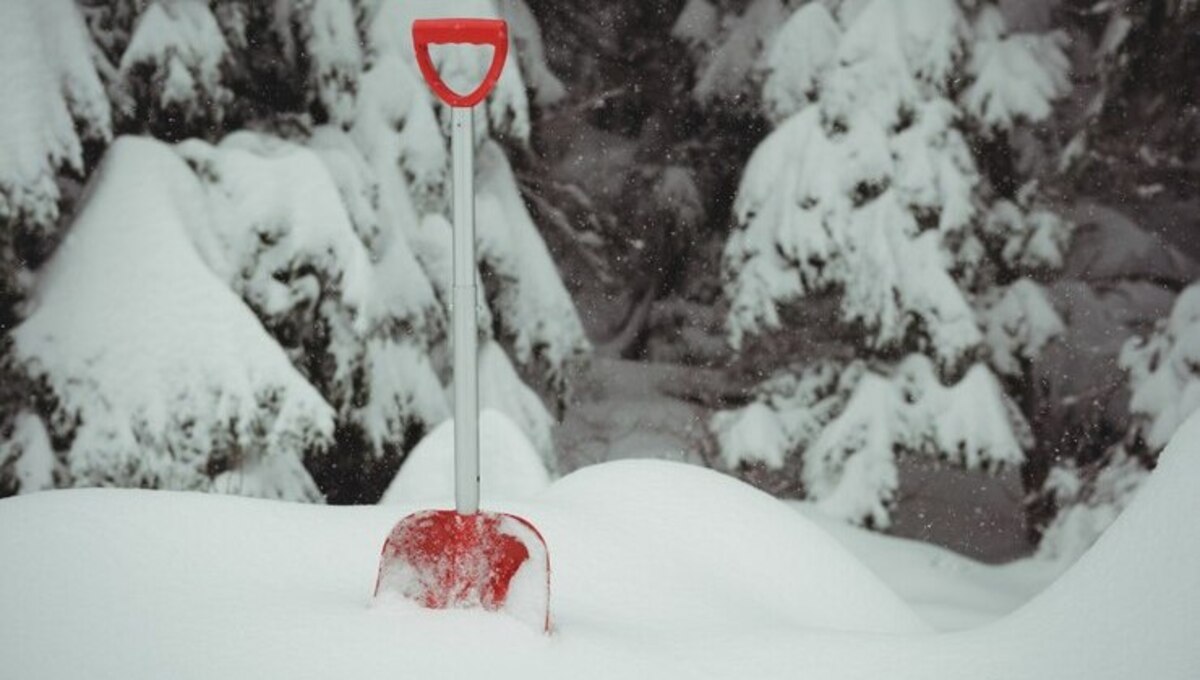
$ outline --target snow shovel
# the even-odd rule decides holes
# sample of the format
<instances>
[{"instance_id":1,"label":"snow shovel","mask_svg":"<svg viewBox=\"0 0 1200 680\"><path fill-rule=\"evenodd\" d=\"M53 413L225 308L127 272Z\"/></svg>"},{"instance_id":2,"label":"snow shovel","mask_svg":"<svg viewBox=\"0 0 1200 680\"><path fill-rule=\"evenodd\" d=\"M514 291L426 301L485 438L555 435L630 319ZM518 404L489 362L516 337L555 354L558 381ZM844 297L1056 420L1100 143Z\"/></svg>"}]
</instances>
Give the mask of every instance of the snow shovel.
<instances>
[{"instance_id":1,"label":"snow shovel","mask_svg":"<svg viewBox=\"0 0 1200 680\"><path fill-rule=\"evenodd\" d=\"M452 108L453 206L453 315L455 510L427 510L405 517L393 529L383 546L375 594L396 593L427 608L503 610L549 632L549 555L541 534L526 520L510 514L480 511L477 326L477 301L474 211L474 106L482 101L498 81L508 53L508 26L503 20L457 19L414 20L412 31L415 53L423 77L439 98ZM430 44L492 45L494 57L482 83L472 92L462 96L443 83L429 55Z\"/></svg>"}]
</instances>

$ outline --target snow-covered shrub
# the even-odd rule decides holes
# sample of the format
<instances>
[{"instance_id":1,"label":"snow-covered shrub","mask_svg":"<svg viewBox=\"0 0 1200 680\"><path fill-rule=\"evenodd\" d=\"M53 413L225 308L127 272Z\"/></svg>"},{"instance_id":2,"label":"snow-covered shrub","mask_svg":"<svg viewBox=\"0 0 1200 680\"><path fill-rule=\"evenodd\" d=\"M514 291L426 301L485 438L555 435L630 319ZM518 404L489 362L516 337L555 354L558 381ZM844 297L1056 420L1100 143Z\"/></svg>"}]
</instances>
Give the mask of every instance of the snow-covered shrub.
<instances>
[{"instance_id":1,"label":"snow-covered shrub","mask_svg":"<svg viewBox=\"0 0 1200 680\"><path fill-rule=\"evenodd\" d=\"M832 15L820 3L811 3L802 7L783 26L770 48L763 55L763 68L768 75L763 85L762 96L765 112L769 119L777 124L816 98L819 75L829 68L836 57L841 30Z\"/></svg>"},{"instance_id":2,"label":"snow-covered shrub","mask_svg":"<svg viewBox=\"0 0 1200 680\"><path fill-rule=\"evenodd\" d=\"M53 450L45 424L41 419L27 411L21 411L13 420L0 446L0 494L5 496L53 489L58 481L55 475L61 475L59 461Z\"/></svg>"},{"instance_id":3,"label":"snow-covered shrub","mask_svg":"<svg viewBox=\"0 0 1200 680\"><path fill-rule=\"evenodd\" d=\"M296 2L263 3L252 0L227 0L214 6L214 10L226 36L233 58L229 68L230 80L241 98L260 100L260 107L278 107L281 102L306 110L319 122L346 126L354 117L359 81L362 75L364 42L362 20L370 4L346 0L300 0Z\"/></svg>"},{"instance_id":4,"label":"snow-covered shrub","mask_svg":"<svg viewBox=\"0 0 1200 680\"><path fill-rule=\"evenodd\" d=\"M554 421L538 394L523 383L507 354L495 341L484 344L480 351L479 364L479 398L480 408L489 408L504 414L510 420L521 428L541 457L545 467L552 471L558 469L552 446L551 431Z\"/></svg>"},{"instance_id":5,"label":"snow-covered shrub","mask_svg":"<svg viewBox=\"0 0 1200 680\"><path fill-rule=\"evenodd\" d=\"M98 485L192 489L237 488L274 498L317 500L321 495L303 467L303 456L330 443L334 424L332 409L292 366L283 350L203 259L193 236L209 224L200 184L175 152L157 142L124 138L114 144L99 170L91 193L61 247L40 273L28 318L14 331L15 357L27 374L48 384L57 404L53 412L21 415L7 447L20 449L16 467L22 491L44 485L49 460L62 470L57 485Z\"/></svg>"},{"instance_id":6,"label":"snow-covered shrub","mask_svg":"<svg viewBox=\"0 0 1200 680\"><path fill-rule=\"evenodd\" d=\"M0 42L0 80L6 89L0 100L0 310L0 324L6 323L10 307L19 295L18 277L28 256L18 245L22 240L46 241L53 233L60 216L60 190L56 180L60 171L85 172L84 144L105 142L111 137L110 106L93 59L94 48L74 2L70 0L47 0L38 2L14 1L0 3L0 22L7 36Z\"/></svg>"},{"instance_id":7,"label":"snow-covered shrub","mask_svg":"<svg viewBox=\"0 0 1200 680\"><path fill-rule=\"evenodd\" d=\"M1071 558L1076 557L1089 547L1127 505L1177 430L1200 409L1200 285L1194 284L1179 296L1169 318L1160 323L1153 333L1127 341L1120 357L1120 364L1127 373L1131 390L1129 405L1132 423L1124 441L1114 447L1100 459L1086 466L1067 463L1052 470L1045 487L1060 511L1045 530L1041 551L1047 554Z\"/></svg>"},{"instance_id":8,"label":"snow-covered shrub","mask_svg":"<svg viewBox=\"0 0 1200 680\"><path fill-rule=\"evenodd\" d=\"M730 341L739 349L753 336L787 329L788 310L824 296L837 299L841 324L856 331L853 352L869 360L839 364L829 380L837 400L770 404L783 423L795 419L814 431L809 438L782 437L787 453L803 458L802 490L837 517L884 526L897 484L896 453L920 452L975 469L1020 464L1032 443L1029 429L995 371L1014 381L1063 325L1031 275L1061 265L1070 230L1065 221L1038 207L1031 190L987 208L991 193L968 140L971 129L1008 129L1018 122L1043 120L1065 87L1065 62L1053 37L1029 34L1011 42L994 7L946 0L873 0L840 4L835 13L822 3L809 3L782 22L778 39L764 52L763 106L777 127L755 151L745 171L734 210L737 225L723 253ZM1033 73L1003 78L980 71L988 61L984 48L1010 50L996 59L1037 62ZM756 454L759 461L779 462L782 453ZM761 409L755 404L744 414L762 419ZM739 431L722 417L726 432ZM823 418L812 420L818 403Z\"/></svg>"}]
</instances>

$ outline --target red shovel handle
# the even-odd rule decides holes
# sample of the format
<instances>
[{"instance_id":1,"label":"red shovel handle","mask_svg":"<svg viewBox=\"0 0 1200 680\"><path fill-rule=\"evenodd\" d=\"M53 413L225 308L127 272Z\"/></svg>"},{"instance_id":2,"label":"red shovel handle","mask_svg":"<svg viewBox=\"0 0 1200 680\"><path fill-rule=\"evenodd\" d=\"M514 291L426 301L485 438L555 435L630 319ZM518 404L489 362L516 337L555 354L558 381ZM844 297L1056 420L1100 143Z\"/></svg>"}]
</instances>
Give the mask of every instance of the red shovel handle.
<instances>
[{"instance_id":1,"label":"red shovel handle","mask_svg":"<svg viewBox=\"0 0 1200 680\"><path fill-rule=\"evenodd\" d=\"M505 21L496 19L449 18L414 20L412 27L413 41L418 64L424 78L441 100L452 107L472 107L484 99L494 87L505 64L508 50L508 29ZM442 80L431 60L428 49L431 44L452 44L491 45L494 49L492 62L481 84L469 94L462 95L450 89Z\"/></svg>"}]
</instances>

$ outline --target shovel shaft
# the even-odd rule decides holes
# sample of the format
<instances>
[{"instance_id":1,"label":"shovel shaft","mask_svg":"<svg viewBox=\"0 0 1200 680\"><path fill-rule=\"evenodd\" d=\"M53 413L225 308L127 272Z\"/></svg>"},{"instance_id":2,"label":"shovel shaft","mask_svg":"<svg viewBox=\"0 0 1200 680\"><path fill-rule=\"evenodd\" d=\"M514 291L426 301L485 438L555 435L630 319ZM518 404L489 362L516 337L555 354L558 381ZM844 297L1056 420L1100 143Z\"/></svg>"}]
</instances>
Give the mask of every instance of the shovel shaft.
<instances>
[{"instance_id":1,"label":"shovel shaft","mask_svg":"<svg viewBox=\"0 0 1200 680\"><path fill-rule=\"evenodd\" d=\"M478 289L476 283L474 188L474 140L473 109L469 107L452 107L453 203L453 271L452 322L455 436L455 489L456 509L459 514L474 514L478 512L480 491L479 468L477 320Z\"/></svg>"}]
</instances>

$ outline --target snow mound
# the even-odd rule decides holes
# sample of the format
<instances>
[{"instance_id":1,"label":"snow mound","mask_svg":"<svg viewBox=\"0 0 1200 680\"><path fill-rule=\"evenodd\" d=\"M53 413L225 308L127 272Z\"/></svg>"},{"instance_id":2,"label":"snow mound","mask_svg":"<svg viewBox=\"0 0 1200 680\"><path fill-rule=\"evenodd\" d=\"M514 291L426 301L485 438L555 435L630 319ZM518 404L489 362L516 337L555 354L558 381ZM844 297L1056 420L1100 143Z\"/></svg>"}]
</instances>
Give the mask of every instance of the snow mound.
<instances>
[{"instance_id":1,"label":"snow mound","mask_svg":"<svg viewBox=\"0 0 1200 680\"><path fill-rule=\"evenodd\" d=\"M481 494L486 503L494 499L518 499L527 498L546 488L551 483L540 454L519 427L510 419L498 411L486 409L480 413L480 472ZM381 500L383 504L413 503L419 501L453 503L454 493L454 420L448 419L440 424L414 448Z\"/></svg>"},{"instance_id":2,"label":"snow mound","mask_svg":"<svg viewBox=\"0 0 1200 680\"><path fill-rule=\"evenodd\" d=\"M1132 506L1080 563L1029 605L992 625L962 633L932 634L905 605L821 528L768 496L709 470L649 461L602 464L569 476L524 504L498 508L529 519L545 537L553 567L554 637L546 638L503 616L461 611L433 612L413 607L369 607L381 543L391 527L413 507L330 508L180 493L98 490L49 492L0 501L0 612L0 653L13 677L227 678L310 677L395 678L397 671L418 678L772 678L938 680L1033 678L1123 680L1133 677L1185 680L1199 676L1200 536L1181 519L1200 512L1200 458L1195 451L1200 418L1185 426Z\"/></svg>"},{"instance_id":3,"label":"snow mound","mask_svg":"<svg viewBox=\"0 0 1200 680\"><path fill-rule=\"evenodd\" d=\"M555 565L554 578L567 608L566 594L577 588L590 590L587 602L578 602L579 609L601 620L629 620L626 625L667 632L684 622L691 629L710 627L728 632L746 624L753 628L772 626L883 633L910 633L928 630L918 617L832 537L767 494L707 469L662 461L630 460L589 467L561 479L539 500L551 513L530 516L546 537ZM565 625L572 616L558 611L555 618Z\"/></svg>"},{"instance_id":4,"label":"snow mound","mask_svg":"<svg viewBox=\"0 0 1200 680\"><path fill-rule=\"evenodd\" d=\"M1181 679L1200 677L1200 615L1200 535L1186 519L1200 514L1200 496L1195 491L1200 482L1200 418L1194 417L1182 426L1161 456L1157 468L1122 515L1070 571L1026 607L998 623L991 636L1021 639L1031 659L1063 654L1063 650L1091 650L1096 653L1074 656L1071 678L1119 678L1148 677Z\"/></svg>"},{"instance_id":5,"label":"snow mound","mask_svg":"<svg viewBox=\"0 0 1200 680\"><path fill-rule=\"evenodd\" d=\"M817 627L911 634L925 629L916 616L826 534L770 497L716 473L679 465L631 462L595 467L562 480L544 496L525 505L501 508L530 520L546 538L553 567L554 638L546 639L507 617L473 612L436 612L404 607L369 607L381 545L393 524L416 507L323 508L194 494L98 490L50 492L0 501L0 542L7 547L0 578L0 651L17 677L232 678L347 676L390 679L400 668L411 677L575 678L692 677L713 657L763 658L772 630L790 630L797 640Z\"/></svg>"}]
</instances>

